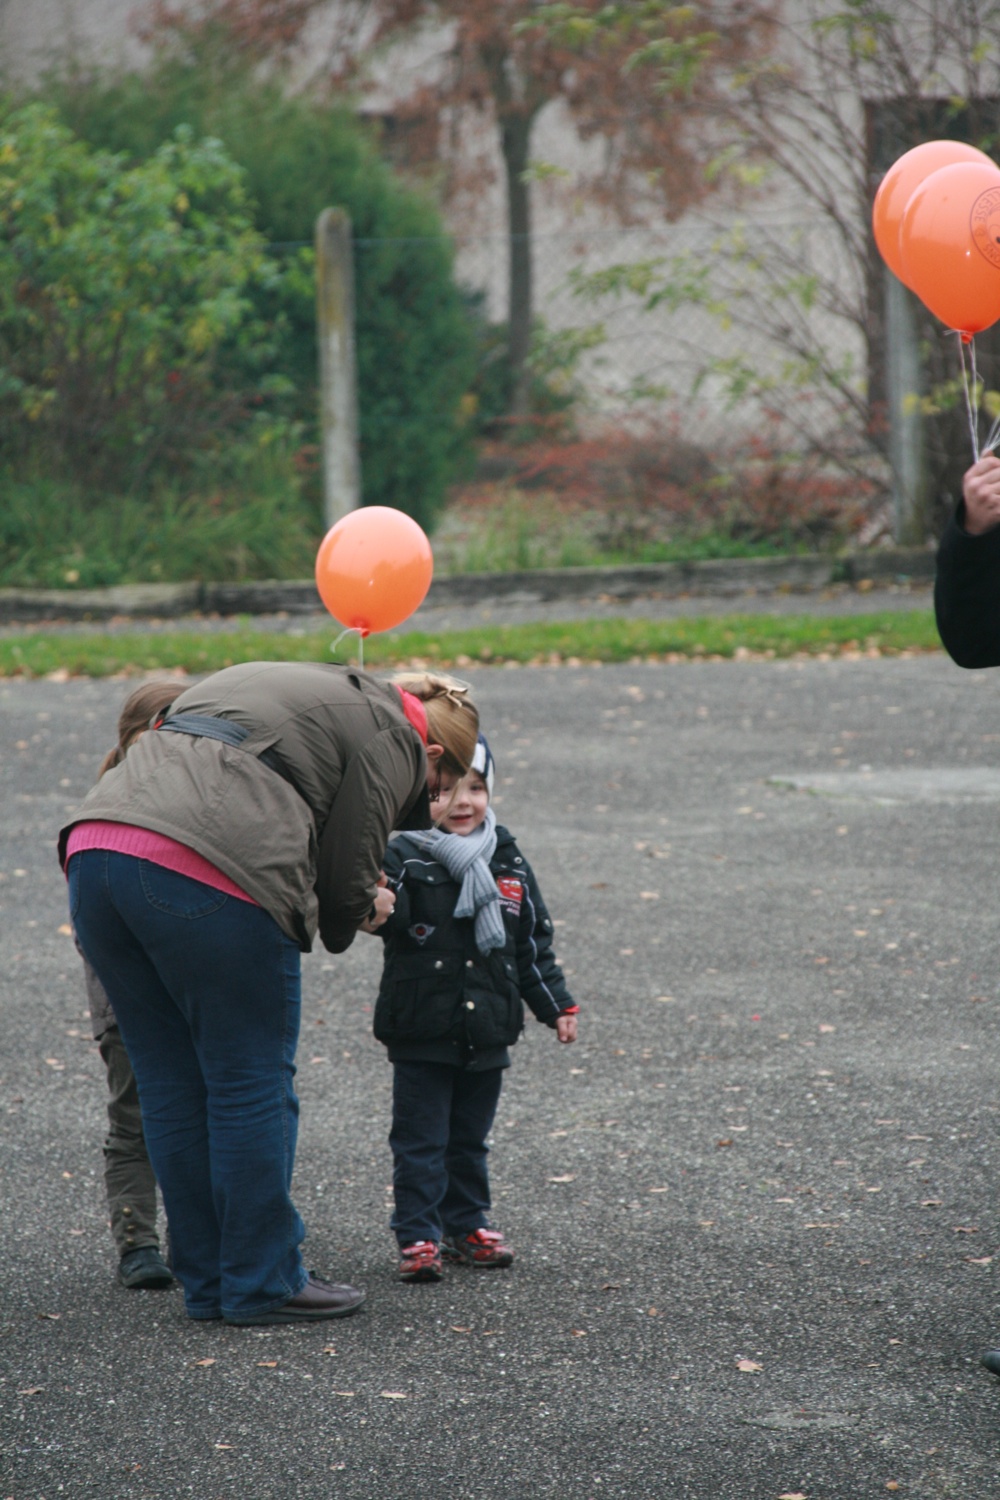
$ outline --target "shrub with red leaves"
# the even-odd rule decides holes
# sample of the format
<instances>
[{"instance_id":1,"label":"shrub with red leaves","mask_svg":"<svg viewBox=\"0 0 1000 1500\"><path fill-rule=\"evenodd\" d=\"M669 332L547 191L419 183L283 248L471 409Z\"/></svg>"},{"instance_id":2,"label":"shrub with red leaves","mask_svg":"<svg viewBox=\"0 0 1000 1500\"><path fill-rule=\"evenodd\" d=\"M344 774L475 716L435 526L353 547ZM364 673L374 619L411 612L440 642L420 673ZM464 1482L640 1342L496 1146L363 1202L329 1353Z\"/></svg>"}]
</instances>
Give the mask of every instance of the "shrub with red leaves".
<instances>
[{"instance_id":1,"label":"shrub with red leaves","mask_svg":"<svg viewBox=\"0 0 1000 1500\"><path fill-rule=\"evenodd\" d=\"M875 483L866 484L817 457L787 454L766 437L754 436L726 455L698 444L681 435L679 419L660 425L606 427L585 436L548 435L543 427L532 440L516 444L493 441L481 449L478 482L462 491L463 504L489 504L495 500L497 480L519 490L544 490L563 511L605 515L603 537L610 547L630 547L641 541L670 541L716 533L750 543L801 546L846 539L862 525L878 492Z\"/></svg>"}]
</instances>

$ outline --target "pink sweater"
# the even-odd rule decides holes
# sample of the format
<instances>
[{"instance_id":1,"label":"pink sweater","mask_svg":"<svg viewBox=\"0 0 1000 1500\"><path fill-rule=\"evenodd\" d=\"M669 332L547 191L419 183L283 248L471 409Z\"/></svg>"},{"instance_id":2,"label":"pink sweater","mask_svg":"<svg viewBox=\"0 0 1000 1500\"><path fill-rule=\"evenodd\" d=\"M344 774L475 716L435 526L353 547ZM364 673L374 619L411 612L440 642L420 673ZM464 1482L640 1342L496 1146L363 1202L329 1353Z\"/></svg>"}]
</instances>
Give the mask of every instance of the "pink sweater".
<instances>
[{"instance_id":1,"label":"pink sweater","mask_svg":"<svg viewBox=\"0 0 1000 1500\"><path fill-rule=\"evenodd\" d=\"M109 821L84 821L74 826L67 840L66 865L74 853L89 849L111 850L140 858L174 871L251 904L259 904L219 869L191 848L169 837L141 827Z\"/></svg>"}]
</instances>

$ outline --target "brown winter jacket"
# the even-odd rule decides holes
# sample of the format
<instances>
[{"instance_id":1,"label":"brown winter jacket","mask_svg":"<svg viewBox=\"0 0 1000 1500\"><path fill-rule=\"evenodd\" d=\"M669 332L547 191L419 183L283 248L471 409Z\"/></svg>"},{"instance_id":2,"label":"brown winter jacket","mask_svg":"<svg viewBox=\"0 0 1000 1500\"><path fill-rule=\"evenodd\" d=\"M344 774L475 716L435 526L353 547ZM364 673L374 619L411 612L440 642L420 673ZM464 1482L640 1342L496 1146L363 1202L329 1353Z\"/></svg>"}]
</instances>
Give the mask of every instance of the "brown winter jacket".
<instances>
[{"instance_id":1,"label":"brown winter jacket","mask_svg":"<svg viewBox=\"0 0 1000 1500\"><path fill-rule=\"evenodd\" d=\"M99 780L59 836L60 862L65 863L66 840L73 824L94 819L133 824L167 835L196 850L260 903L303 950L309 951L317 929L327 950L345 951L373 903L387 838L393 829L430 827L425 748L404 714L398 690L366 673L342 666L257 662L227 668L182 691L168 712L208 715L233 721L251 732L239 747L182 733L146 732L130 748L122 762ZM256 759L267 750L278 759L288 778Z\"/></svg>"}]
</instances>

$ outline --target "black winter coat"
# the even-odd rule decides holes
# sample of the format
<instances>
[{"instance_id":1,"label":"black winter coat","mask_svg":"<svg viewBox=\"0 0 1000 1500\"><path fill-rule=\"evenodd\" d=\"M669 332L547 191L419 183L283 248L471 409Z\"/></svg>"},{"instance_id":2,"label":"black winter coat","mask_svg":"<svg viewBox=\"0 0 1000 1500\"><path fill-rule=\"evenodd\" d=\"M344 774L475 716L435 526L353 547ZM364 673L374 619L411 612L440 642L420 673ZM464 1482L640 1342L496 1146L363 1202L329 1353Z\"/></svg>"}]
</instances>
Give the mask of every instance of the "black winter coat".
<instances>
[{"instance_id":1,"label":"black winter coat","mask_svg":"<svg viewBox=\"0 0 1000 1500\"><path fill-rule=\"evenodd\" d=\"M516 1042L524 1026L523 998L539 1020L554 1026L558 1014L575 1006L552 948L553 925L532 870L509 831L497 825L497 848L489 866L498 884L507 943L484 956L475 944L473 919L453 916L460 887L444 868L408 834L395 838L385 854L384 869L397 898L393 914L379 931L384 941L384 968L374 1015L374 1035L388 1047L390 1060L438 1061L480 1070L509 1064L508 1047Z\"/></svg>"},{"instance_id":2,"label":"black winter coat","mask_svg":"<svg viewBox=\"0 0 1000 1500\"><path fill-rule=\"evenodd\" d=\"M939 633L948 652L959 665L968 668L982 668L1000 665L1000 526L979 535L971 535L963 529L964 507L963 501L943 534L938 552L935 588L935 608Z\"/></svg>"}]
</instances>

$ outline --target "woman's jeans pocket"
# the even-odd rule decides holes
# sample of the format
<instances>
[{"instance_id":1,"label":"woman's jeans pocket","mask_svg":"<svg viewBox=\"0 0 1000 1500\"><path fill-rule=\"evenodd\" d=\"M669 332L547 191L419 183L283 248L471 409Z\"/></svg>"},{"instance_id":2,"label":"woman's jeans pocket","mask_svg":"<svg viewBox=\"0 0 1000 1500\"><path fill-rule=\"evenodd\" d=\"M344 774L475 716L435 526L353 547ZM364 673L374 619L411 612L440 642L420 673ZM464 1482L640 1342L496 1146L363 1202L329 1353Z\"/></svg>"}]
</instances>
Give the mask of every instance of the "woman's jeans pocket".
<instances>
[{"instance_id":1,"label":"woman's jeans pocket","mask_svg":"<svg viewBox=\"0 0 1000 1500\"><path fill-rule=\"evenodd\" d=\"M167 915L184 919L194 920L210 915L219 910L231 899L225 892L198 882L188 876L142 859L139 863L140 885L148 903L155 910Z\"/></svg>"}]
</instances>

